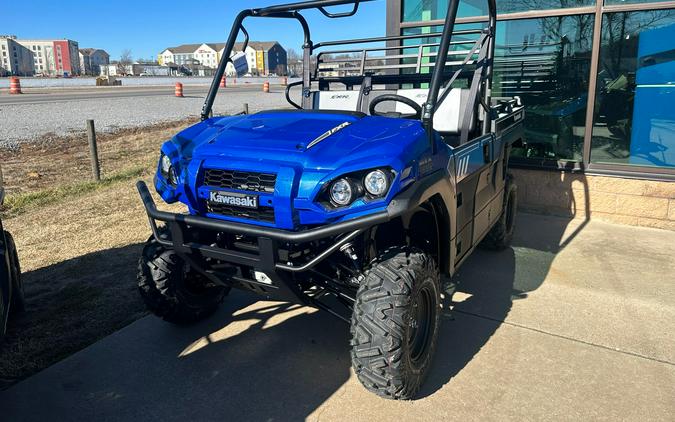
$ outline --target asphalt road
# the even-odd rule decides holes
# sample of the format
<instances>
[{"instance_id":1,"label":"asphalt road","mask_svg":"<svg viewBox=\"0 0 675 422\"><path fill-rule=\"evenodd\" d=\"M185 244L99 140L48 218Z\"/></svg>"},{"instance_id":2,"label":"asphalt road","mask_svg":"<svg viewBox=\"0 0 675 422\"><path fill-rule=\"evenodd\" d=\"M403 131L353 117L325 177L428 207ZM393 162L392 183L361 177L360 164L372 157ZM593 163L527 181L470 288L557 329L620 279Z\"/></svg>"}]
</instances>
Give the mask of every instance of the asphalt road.
<instances>
[{"instance_id":1,"label":"asphalt road","mask_svg":"<svg viewBox=\"0 0 675 422\"><path fill-rule=\"evenodd\" d=\"M257 302L255 296L234 291L215 316L191 327L175 327L150 315L0 394L0 413L6 421L175 421L400 421L671 421L675 412L675 327L674 232L521 214L513 247L501 252L477 251L465 262L458 275L459 288L452 299L452 311L444 313L436 356L418 401L396 402L376 398L359 384L350 368L348 327L326 313L280 302Z\"/></svg>"},{"instance_id":2,"label":"asphalt road","mask_svg":"<svg viewBox=\"0 0 675 422\"><path fill-rule=\"evenodd\" d=\"M174 92L174 86L161 86L127 87L70 88L34 89L24 89L22 95L10 95L7 90L0 90L0 106L7 105L42 104L98 99L148 97L171 96ZM262 91L262 86L257 84L245 84L247 85L231 86L218 92L234 92L241 93ZM184 85L184 95L188 97L204 97L208 91L208 86L198 86ZM272 90L280 91L285 88L273 85Z\"/></svg>"}]
</instances>

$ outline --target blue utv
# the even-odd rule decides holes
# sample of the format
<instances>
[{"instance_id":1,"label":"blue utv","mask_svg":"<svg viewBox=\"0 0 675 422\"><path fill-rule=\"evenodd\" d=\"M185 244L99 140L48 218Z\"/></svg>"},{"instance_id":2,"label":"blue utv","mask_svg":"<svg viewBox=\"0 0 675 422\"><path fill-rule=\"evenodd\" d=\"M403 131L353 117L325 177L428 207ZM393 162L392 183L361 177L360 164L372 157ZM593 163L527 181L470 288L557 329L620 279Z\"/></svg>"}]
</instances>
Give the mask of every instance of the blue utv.
<instances>
[{"instance_id":1,"label":"blue utv","mask_svg":"<svg viewBox=\"0 0 675 422\"><path fill-rule=\"evenodd\" d=\"M442 32L314 43L302 11L315 8L328 18L352 17L367 0L317 0L242 11L236 18L201 114L202 120L163 144L154 186L166 203L181 202L189 208L185 215L158 210L144 182L137 184L153 233L139 262L139 288L150 311L172 323L191 323L212 314L232 287L256 292L264 297L292 301L325 310L351 324L351 355L354 371L366 388L385 398L414 399L429 369L438 339L443 276L450 277L480 242L495 248L507 247L512 237L516 210L516 187L507 172L511 144L522 139L524 111L518 98L491 98L496 14L494 0L488 0L490 15L484 29L455 29L458 0L451 0ZM285 96L294 108L227 117L212 117L212 106L227 65L240 59L242 54L233 50L240 31L248 44L248 34L242 22L248 18L281 18L297 20L304 31L304 68L302 80L289 85ZM299 86L301 101L292 100L292 87Z\"/></svg>"}]
</instances>

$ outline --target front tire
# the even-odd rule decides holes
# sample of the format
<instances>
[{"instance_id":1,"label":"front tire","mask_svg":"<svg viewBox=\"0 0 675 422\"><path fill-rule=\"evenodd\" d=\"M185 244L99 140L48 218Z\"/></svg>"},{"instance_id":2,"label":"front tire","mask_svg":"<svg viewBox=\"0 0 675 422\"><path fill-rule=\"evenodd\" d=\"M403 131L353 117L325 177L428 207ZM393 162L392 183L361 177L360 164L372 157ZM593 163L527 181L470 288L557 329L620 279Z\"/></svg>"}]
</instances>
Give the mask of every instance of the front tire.
<instances>
[{"instance_id":1,"label":"front tire","mask_svg":"<svg viewBox=\"0 0 675 422\"><path fill-rule=\"evenodd\" d=\"M358 378L367 389L384 398L409 400L414 398L426 376L432 361L438 337L440 318L441 293L440 274L433 259L420 250L402 247L388 249L372 265L358 291L351 322L352 347L351 354L352 364Z\"/></svg>"},{"instance_id":2,"label":"front tire","mask_svg":"<svg viewBox=\"0 0 675 422\"><path fill-rule=\"evenodd\" d=\"M174 250L160 244L152 237L146 244L139 262L138 277L138 285L140 293L148 309L157 316L169 322L176 324L188 324L197 322L209 316L215 312L229 291L226 287L214 284L188 266L186 262L179 257Z\"/></svg>"}]
</instances>

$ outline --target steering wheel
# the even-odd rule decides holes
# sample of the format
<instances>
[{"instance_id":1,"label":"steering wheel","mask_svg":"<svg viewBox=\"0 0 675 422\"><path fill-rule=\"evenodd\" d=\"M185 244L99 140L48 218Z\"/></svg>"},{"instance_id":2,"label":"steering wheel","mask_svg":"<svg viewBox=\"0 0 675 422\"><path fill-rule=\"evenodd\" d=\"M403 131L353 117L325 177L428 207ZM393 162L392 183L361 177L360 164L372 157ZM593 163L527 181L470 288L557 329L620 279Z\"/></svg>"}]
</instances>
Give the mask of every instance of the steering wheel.
<instances>
[{"instance_id":1,"label":"steering wheel","mask_svg":"<svg viewBox=\"0 0 675 422\"><path fill-rule=\"evenodd\" d=\"M406 118L417 119L421 118L423 110L422 107L418 103L411 99L400 95L394 94L387 94L376 97L370 104L369 107L369 111L370 115L375 116L385 116L386 114L377 112L376 108L380 103L392 101L395 102L400 102L412 108L416 112L413 114L401 114L401 118Z\"/></svg>"}]
</instances>

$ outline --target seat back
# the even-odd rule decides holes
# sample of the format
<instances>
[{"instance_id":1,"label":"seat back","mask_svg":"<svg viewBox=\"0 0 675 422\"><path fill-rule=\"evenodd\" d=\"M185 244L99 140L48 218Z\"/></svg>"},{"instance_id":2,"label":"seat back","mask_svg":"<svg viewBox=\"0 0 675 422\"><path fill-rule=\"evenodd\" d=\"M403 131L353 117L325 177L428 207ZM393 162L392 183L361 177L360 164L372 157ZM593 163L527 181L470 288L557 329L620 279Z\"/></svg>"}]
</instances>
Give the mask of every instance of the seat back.
<instances>
[{"instance_id":1,"label":"seat back","mask_svg":"<svg viewBox=\"0 0 675 422\"><path fill-rule=\"evenodd\" d=\"M352 111L359 111L359 104L360 90L346 90L344 91L317 91L312 93L313 97L313 109L318 110L329 110Z\"/></svg>"},{"instance_id":2,"label":"seat back","mask_svg":"<svg viewBox=\"0 0 675 422\"><path fill-rule=\"evenodd\" d=\"M470 89L452 88L446 99L441 103L434 116L434 129L442 135L459 135L462 128L462 121L467 104L470 91ZM402 89L397 92L398 95L411 99L422 106L427 101L429 89ZM410 114L415 111L409 106L399 102L396 105L396 111L405 114ZM469 132L473 131L475 127L475 117L470 120Z\"/></svg>"}]
</instances>

